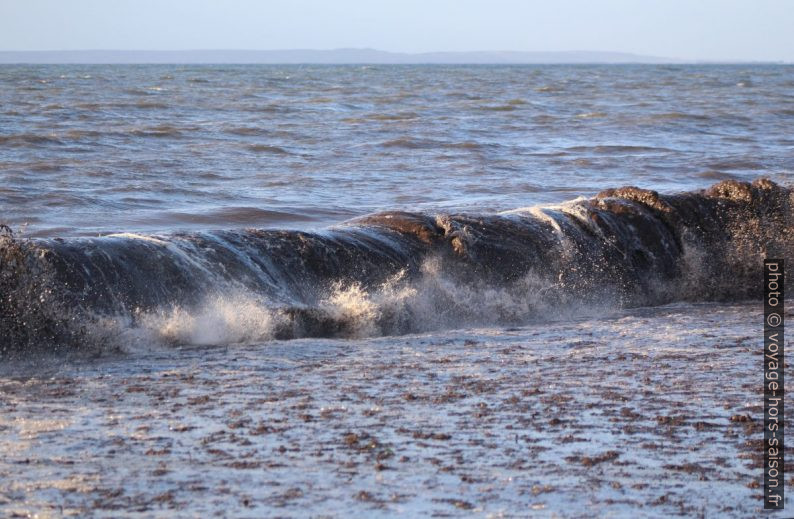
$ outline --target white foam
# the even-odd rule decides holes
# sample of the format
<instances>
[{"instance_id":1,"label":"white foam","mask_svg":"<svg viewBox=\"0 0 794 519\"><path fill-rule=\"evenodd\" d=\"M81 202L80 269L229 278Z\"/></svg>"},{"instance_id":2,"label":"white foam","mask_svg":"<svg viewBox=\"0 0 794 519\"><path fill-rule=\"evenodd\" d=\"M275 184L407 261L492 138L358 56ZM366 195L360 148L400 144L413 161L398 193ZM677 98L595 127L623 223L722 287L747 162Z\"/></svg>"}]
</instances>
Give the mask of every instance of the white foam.
<instances>
[{"instance_id":1,"label":"white foam","mask_svg":"<svg viewBox=\"0 0 794 519\"><path fill-rule=\"evenodd\" d=\"M138 320L137 331L160 342L195 345L211 345L230 344L271 339L275 323L279 317L262 301L247 295L235 294L208 297L202 304L193 309L177 306L167 309L140 315Z\"/></svg>"},{"instance_id":2,"label":"white foam","mask_svg":"<svg viewBox=\"0 0 794 519\"><path fill-rule=\"evenodd\" d=\"M579 205L583 202L591 200L583 196L579 196L579 197L556 204L549 204L526 206L499 212L497 214L503 215L516 214L524 214L529 213L535 215L537 211L549 210L564 211L572 206Z\"/></svg>"},{"instance_id":3,"label":"white foam","mask_svg":"<svg viewBox=\"0 0 794 519\"><path fill-rule=\"evenodd\" d=\"M156 236L139 234L135 233L123 232L125 233L117 233L108 235L105 237L114 238L118 238L138 240L153 243L164 246L168 246L170 242L157 238Z\"/></svg>"}]
</instances>

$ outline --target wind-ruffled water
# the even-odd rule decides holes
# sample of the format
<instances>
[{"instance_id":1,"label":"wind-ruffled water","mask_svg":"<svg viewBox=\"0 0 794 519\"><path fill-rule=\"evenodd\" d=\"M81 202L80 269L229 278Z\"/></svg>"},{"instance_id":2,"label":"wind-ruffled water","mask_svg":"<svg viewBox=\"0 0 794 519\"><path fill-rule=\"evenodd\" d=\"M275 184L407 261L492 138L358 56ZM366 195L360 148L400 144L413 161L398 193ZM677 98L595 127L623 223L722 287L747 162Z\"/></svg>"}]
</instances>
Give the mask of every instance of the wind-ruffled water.
<instances>
[{"instance_id":1,"label":"wind-ruffled water","mask_svg":"<svg viewBox=\"0 0 794 519\"><path fill-rule=\"evenodd\" d=\"M631 184L667 192L699 188L724 179L750 180L761 174L785 181L794 167L792 127L794 120L794 66L761 65L703 66L179 66L21 66L0 66L0 219L35 236L94 235L115 232L276 226L311 228L386 209L504 210L592 195L604 188Z\"/></svg>"}]
</instances>

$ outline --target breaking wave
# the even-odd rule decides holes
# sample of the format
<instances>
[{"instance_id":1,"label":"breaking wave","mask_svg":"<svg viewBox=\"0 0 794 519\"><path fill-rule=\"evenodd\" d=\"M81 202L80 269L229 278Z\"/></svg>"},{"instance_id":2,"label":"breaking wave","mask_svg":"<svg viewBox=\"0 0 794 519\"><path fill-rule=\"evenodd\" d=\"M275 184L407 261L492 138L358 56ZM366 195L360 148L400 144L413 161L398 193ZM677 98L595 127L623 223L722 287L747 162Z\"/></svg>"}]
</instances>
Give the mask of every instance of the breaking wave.
<instances>
[{"instance_id":1,"label":"breaking wave","mask_svg":"<svg viewBox=\"0 0 794 519\"><path fill-rule=\"evenodd\" d=\"M119 234L96 238L19 239L6 227L0 235L0 333L3 353L108 345L122 348L133 343L215 344L306 337L364 337L479 325L511 325L625 307L665 304L674 301L733 300L760 297L762 258L791 256L793 191L763 178L751 184L728 180L702 191L665 195L633 187L607 190L590 199L582 198L554 206L532 207L489 215L390 212L371 215L317 232L254 229L161 235Z\"/></svg>"}]
</instances>

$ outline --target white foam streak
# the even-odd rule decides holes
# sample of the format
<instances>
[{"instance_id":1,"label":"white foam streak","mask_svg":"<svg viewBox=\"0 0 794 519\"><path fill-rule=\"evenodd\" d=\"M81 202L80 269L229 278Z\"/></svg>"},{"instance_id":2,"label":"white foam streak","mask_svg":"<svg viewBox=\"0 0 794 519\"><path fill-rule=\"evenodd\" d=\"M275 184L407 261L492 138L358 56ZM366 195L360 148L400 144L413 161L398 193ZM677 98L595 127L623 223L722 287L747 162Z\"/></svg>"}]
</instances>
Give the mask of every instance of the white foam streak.
<instances>
[{"instance_id":1,"label":"white foam streak","mask_svg":"<svg viewBox=\"0 0 794 519\"><path fill-rule=\"evenodd\" d=\"M250 342L270 339L276 322L280 316L267 307L261 300L242 294L219 295L208 298L204 303L193 309L178 307L147 314L141 315L138 321L138 329L160 342L196 345L212 345Z\"/></svg>"},{"instance_id":2,"label":"white foam streak","mask_svg":"<svg viewBox=\"0 0 794 519\"><path fill-rule=\"evenodd\" d=\"M531 274L505 287L460 283L445 275L443 262L438 259L429 259L423 264L419 278L409 279L403 271L378 286L368 290L359 283L339 281L333 284L327 295L314 306L321 316L339 325L341 336L358 338L373 337L390 334L500 324L521 324L538 317L560 318L561 313L573 315L596 314L613 306L607 303L597 308L590 304L584 309L574 301L561 302L553 295L563 292L558 284ZM293 316L277 305L245 292L234 291L207 297L202 303L193 307L176 306L146 313L138 313L134 322L122 323L123 348L133 344L221 345L267 341L276 338L278 329L291 329ZM296 329L300 337L301 324L298 320Z\"/></svg>"}]
</instances>

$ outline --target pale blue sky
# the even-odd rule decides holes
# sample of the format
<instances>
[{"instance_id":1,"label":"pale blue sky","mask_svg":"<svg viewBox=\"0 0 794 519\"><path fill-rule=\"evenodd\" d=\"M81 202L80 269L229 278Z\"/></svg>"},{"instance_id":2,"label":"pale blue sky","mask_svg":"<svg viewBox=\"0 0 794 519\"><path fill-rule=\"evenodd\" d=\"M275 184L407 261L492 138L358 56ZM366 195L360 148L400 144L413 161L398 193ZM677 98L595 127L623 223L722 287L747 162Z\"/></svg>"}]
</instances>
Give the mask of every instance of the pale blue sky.
<instances>
[{"instance_id":1,"label":"pale blue sky","mask_svg":"<svg viewBox=\"0 0 794 519\"><path fill-rule=\"evenodd\" d=\"M794 60L794 1L783 0L419 0L0 0L0 50L138 49L143 50L226 49L261 49L366 47L403 52L485 50L553 51L564 50L594 50L617 51L677 58L720 60Z\"/></svg>"}]
</instances>

